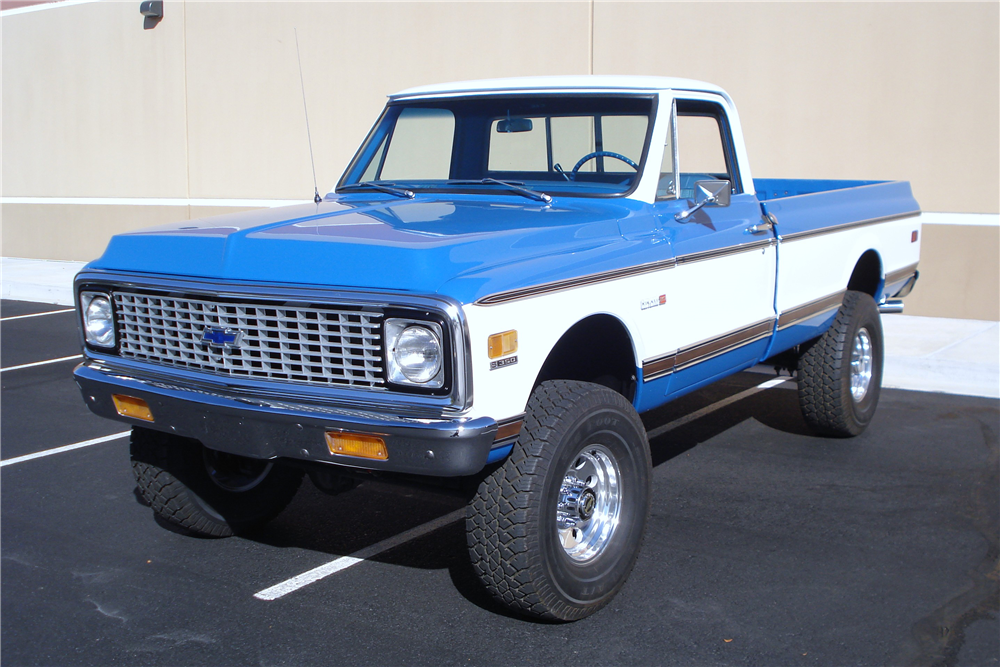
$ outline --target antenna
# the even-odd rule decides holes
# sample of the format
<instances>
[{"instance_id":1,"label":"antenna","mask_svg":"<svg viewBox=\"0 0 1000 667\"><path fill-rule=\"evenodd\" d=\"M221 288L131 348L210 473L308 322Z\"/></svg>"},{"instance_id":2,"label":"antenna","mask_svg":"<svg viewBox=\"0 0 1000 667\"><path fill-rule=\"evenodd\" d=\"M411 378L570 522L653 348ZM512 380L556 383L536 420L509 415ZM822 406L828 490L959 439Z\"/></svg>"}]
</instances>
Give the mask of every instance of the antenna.
<instances>
[{"instance_id":1,"label":"antenna","mask_svg":"<svg viewBox=\"0 0 1000 667\"><path fill-rule=\"evenodd\" d=\"M295 34L296 50L299 69L304 111L310 155L312 170L314 181L314 202L317 204L321 203L322 199L318 191L318 186L316 177L315 164L313 153L306 100L299 47L297 33L297 28L293 28Z\"/></svg>"}]
</instances>

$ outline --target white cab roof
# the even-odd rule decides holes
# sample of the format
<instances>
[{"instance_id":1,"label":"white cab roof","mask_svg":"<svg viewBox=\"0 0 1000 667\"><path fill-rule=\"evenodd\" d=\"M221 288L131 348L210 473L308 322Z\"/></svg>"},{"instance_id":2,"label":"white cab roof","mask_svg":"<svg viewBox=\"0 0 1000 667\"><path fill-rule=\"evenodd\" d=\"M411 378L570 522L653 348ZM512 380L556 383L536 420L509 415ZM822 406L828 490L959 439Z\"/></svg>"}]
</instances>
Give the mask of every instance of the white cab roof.
<instances>
[{"instance_id":1,"label":"white cab roof","mask_svg":"<svg viewBox=\"0 0 1000 667\"><path fill-rule=\"evenodd\" d=\"M728 96L723 89L716 85L699 81L680 78L645 76L596 75L572 75L568 76L546 76L490 79L444 83L411 88L389 95L391 100L413 97L426 97L515 92L558 91L605 91L628 92L671 90L700 91L720 94L728 100Z\"/></svg>"}]
</instances>

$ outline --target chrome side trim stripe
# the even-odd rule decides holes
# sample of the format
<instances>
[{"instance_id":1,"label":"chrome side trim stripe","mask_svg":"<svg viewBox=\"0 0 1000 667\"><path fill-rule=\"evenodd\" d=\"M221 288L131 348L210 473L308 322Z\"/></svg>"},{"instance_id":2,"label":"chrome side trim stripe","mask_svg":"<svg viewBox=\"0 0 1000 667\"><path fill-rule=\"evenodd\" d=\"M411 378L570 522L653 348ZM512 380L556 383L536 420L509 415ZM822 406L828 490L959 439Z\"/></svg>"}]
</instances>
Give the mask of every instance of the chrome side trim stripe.
<instances>
[{"instance_id":1,"label":"chrome side trim stripe","mask_svg":"<svg viewBox=\"0 0 1000 667\"><path fill-rule=\"evenodd\" d=\"M677 354L675 370L681 370L739 347L756 341L766 337L772 333L774 324L774 317L761 321L744 329L720 337L685 350L680 350Z\"/></svg>"},{"instance_id":2,"label":"chrome side trim stripe","mask_svg":"<svg viewBox=\"0 0 1000 667\"><path fill-rule=\"evenodd\" d=\"M676 261L673 257L669 259L626 268L613 270L567 279L501 292L483 297L476 301L476 305L494 305L554 292L633 276L662 270L673 269L676 265Z\"/></svg>"},{"instance_id":3,"label":"chrome side trim stripe","mask_svg":"<svg viewBox=\"0 0 1000 667\"><path fill-rule=\"evenodd\" d=\"M494 305L555 292L674 268L679 265L703 261L756 250L776 244L776 240L772 238L729 247L692 253L669 259L655 262L546 283L534 286L501 292L483 297L476 301L476 305Z\"/></svg>"},{"instance_id":4,"label":"chrome side trim stripe","mask_svg":"<svg viewBox=\"0 0 1000 667\"><path fill-rule=\"evenodd\" d=\"M846 290L841 291L815 300L788 310L781 313L778 319L778 331L783 329L809 319L820 314L840 307Z\"/></svg>"},{"instance_id":5,"label":"chrome side trim stripe","mask_svg":"<svg viewBox=\"0 0 1000 667\"><path fill-rule=\"evenodd\" d=\"M770 238L739 245L688 254L665 260L546 283L529 287L500 292L480 298L475 303L479 305L494 305L555 292L643 274L673 268L679 265L714 259L767 247L775 244L777 240ZM792 233L780 236L780 240L786 243L871 225L920 216L921 210L836 225L819 229Z\"/></svg>"},{"instance_id":6,"label":"chrome side trim stripe","mask_svg":"<svg viewBox=\"0 0 1000 667\"><path fill-rule=\"evenodd\" d=\"M744 328L680 349L675 352L645 361L642 366L644 383L690 367L740 347L760 340L770 335L774 325L774 318L768 318Z\"/></svg>"},{"instance_id":7,"label":"chrome side trim stripe","mask_svg":"<svg viewBox=\"0 0 1000 667\"><path fill-rule=\"evenodd\" d=\"M676 358L676 351L667 355L650 360L644 361L642 366L644 382L659 378L669 374L673 372Z\"/></svg>"},{"instance_id":8,"label":"chrome side trim stripe","mask_svg":"<svg viewBox=\"0 0 1000 667\"><path fill-rule=\"evenodd\" d=\"M522 415L498 422L498 427L494 439L494 446L498 443L505 440L511 440L519 434L523 424L523 415Z\"/></svg>"},{"instance_id":9,"label":"chrome side trim stripe","mask_svg":"<svg viewBox=\"0 0 1000 667\"><path fill-rule=\"evenodd\" d=\"M895 271L886 274L884 283L887 287L892 284L906 279L913 275L916 271L918 263L914 263Z\"/></svg>"},{"instance_id":10,"label":"chrome side trim stripe","mask_svg":"<svg viewBox=\"0 0 1000 667\"><path fill-rule=\"evenodd\" d=\"M687 254L679 256L676 260L678 265L682 265L702 261L719 258L727 256L755 250L775 245L777 241L772 237L739 245Z\"/></svg>"},{"instance_id":11,"label":"chrome side trim stripe","mask_svg":"<svg viewBox=\"0 0 1000 667\"><path fill-rule=\"evenodd\" d=\"M879 217L866 220L835 225L818 229L784 234L780 236L781 241L786 243L822 235L844 231L855 228L898 220L904 219L921 215L920 209L912 212Z\"/></svg>"}]
</instances>

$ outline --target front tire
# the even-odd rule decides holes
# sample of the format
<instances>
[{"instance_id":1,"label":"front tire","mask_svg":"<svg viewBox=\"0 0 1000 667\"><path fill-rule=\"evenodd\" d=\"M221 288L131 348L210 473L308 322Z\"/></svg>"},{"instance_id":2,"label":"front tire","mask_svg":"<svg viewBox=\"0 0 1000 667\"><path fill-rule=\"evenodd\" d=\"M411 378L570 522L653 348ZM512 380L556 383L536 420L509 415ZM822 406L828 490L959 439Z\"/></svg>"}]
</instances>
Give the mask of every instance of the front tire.
<instances>
[{"instance_id":1,"label":"front tire","mask_svg":"<svg viewBox=\"0 0 1000 667\"><path fill-rule=\"evenodd\" d=\"M873 418L880 394L884 353L882 328L878 309L870 294L848 290L833 325L801 355L798 365L798 396L803 416L811 429L819 435L838 437L853 437L863 432Z\"/></svg>"},{"instance_id":2,"label":"front tire","mask_svg":"<svg viewBox=\"0 0 1000 667\"><path fill-rule=\"evenodd\" d=\"M131 457L133 470L140 493L160 518L202 536L225 537L258 527L276 517L293 498L301 483L303 471L276 463L228 454L208 449L195 440L133 426L131 437Z\"/></svg>"},{"instance_id":3,"label":"front tire","mask_svg":"<svg viewBox=\"0 0 1000 667\"><path fill-rule=\"evenodd\" d=\"M467 512L467 539L473 566L491 596L509 608L524 615L569 622L588 616L606 605L622 588L636 561L645 530L650 500L651 460L645 429L631 404L619 394L598 384L559 380L542 383L531 396L519 438L507 460L482 482Z\"/></svg>"}]
</instances>

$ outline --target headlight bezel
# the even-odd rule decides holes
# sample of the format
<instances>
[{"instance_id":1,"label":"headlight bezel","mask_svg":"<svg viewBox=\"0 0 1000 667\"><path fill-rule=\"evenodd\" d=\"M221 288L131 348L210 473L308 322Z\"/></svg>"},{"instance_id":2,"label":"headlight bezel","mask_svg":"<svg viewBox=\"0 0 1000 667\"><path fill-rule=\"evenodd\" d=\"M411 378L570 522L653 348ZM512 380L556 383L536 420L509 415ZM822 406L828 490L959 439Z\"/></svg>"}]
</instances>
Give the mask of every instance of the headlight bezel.
<instances>
[{"instance_id":1,"label":"headlight bezel","mask_svg":"<svg viewBox=\"0 0 1000 667\"><path fill-rule=\"evenodd\" d=\"M390 390L438 396L450 394L453 363L453 349L448 326L442 319L429 312L415 313L392 309L386 311L382 326L384 369L387 386ZM394 367L398 365L393 351L399 338L410 327L419 327L430 331L437 340L440 348L440 369L429 381L422 383L411 380L401 372L394 372Z\"/></svg>"},{"instance_id":2,"label":"headlight bezel","mask_svg":"<svg viewBox=\"0 0 1000 667\"><path fill-rule=\"evenodd\" d=\"M81 290L78 297L80 323L85 346L103 352L115 352L118 346L117 325L117 314L112 295L110 291L96 290ZM90 307L96 299L103 299L107 301L110 314L110 327L111 339L110 344L103 344L92 337L88 324L88 312Z\"/></svg>"}]
</instances>

